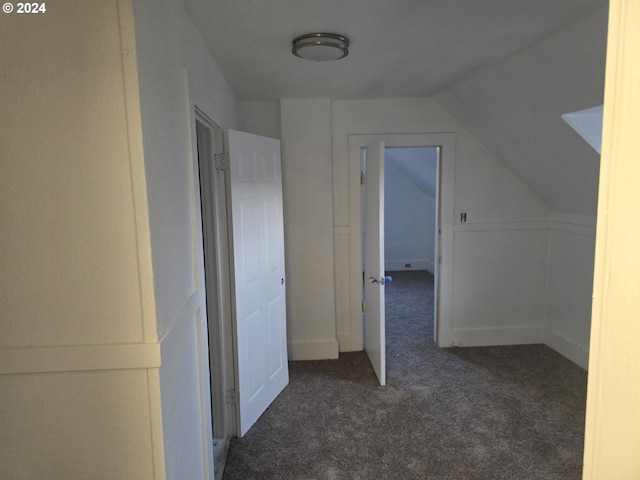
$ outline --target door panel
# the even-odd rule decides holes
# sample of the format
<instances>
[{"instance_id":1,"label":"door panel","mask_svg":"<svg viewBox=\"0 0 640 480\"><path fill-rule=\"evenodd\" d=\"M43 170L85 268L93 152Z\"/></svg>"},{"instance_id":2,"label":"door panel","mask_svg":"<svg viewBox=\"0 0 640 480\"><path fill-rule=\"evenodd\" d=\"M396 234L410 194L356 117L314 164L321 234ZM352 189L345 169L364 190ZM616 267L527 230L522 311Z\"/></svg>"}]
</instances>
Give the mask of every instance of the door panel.
<instances>
[{"instance_id":1,"label":"door panel","mask_svg":"<svg viewBox=\"0 0 640 480\"><path fill-rule=\"evenodd\" d=\"M231 193L232 245L234 263L236 368L238 399L238 435L242 437L288 383L286 328L286 309L284 275L284 242L280 153L280 141L235 131L228 130L225 137L230 166L229 184Z\"/></svg>"},{"instance_id":2,"label":"door panel","mask_svg":"<svg viewBox=\"0 0 640 480\"><path fill-rule=\"evenodd\" d=\"M384 142L378 142L365 147L365 161L364 250L364 285L365 307L365 349L381 386L386 384L385 346L384 250Z\"/></svg>"}]
</instances>

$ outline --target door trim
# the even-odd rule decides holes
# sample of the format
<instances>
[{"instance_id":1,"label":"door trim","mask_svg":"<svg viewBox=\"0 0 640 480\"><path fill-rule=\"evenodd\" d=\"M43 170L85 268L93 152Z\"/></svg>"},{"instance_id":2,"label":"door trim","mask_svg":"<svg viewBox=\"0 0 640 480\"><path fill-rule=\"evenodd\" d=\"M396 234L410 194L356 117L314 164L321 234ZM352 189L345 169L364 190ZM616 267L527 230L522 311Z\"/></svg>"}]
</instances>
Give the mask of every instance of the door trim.
<instances>
[{"instance_id":1,"label":"door trim","mask_svg":"<svg viewBox=\"0 0 640 480\"><path fill-rule=\"evenodd\" d=\"M235 391L234 356L232 348L233 343L231 317L231 266L229 260L227 197L225 171L215 169L215 155L223 153L222 129L196 106L194 124L196 167L198 193L196 197L201 216L202 232L201 242L204 266L209 352L209 364L213 433L215 438L228 438L236 434L235 423L235 406L227 400L233 396L227 393ZM210 131L212 144L209 153L208 165L201 165L198 156L197 121ZM206 211L202 204L203 200L208 198L213 207L213 211ZM212 220L206 222L207 217Z\"/></svg>"},{"instance_id":2,"label":"door trim","mask_svg":"<svg viewBox=\"0 0 640 480\"><path fill-rule=\"evenodd\" d=\"M436 280L438 284L438 299L436 299L434 324L436 332L436 344L441 347L452 347L453 311L453 252L454 216L455 140L455 133L416 133L414 134L350 134L348 140L350 168L356 168L360 171L362 149L372 142L383 141L386 148L419 147L440 147L439 176L439 196L440 202L437 215L441 231L436 243L443 260L438 264L436 256ZM351 331L362 331L362 314L360 306L362 299L362 283L361 268L363 256L361 240L352 243L352 259L353 271L358 273L349 281L353 282L351 292ZM362 239L362 226L360 221L355 223L353 234L358 239ZM362 205L360 201L354 208L354 218L362 219ZM358 184L351 187L360 189L359 175ZM356 261L359 266L355 267Z\"/></svg>"}]
</instances>

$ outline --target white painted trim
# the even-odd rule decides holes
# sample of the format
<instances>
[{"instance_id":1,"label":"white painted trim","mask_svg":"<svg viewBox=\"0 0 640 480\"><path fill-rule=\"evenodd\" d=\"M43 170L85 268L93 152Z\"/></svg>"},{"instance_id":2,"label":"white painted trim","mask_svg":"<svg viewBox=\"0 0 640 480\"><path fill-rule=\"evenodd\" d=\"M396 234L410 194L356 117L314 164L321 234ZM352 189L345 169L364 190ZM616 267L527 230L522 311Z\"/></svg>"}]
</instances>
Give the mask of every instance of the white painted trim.
<instances>
[{"instance_id":1,"label":"white painted trim","mask_svg":"<svg viewBox=\"0 0 640 480\"><path fill-rule=\"evenodd\" d=\"M610 0L605 79L604 114L598 200L598 224L596 238L593 296L583 469L583 480L639 478L640 458L637 447L640 443L640 416L637 409L640 404L640 351L638 347L640 325L638 321L640 280L640 207L638 185L640 177L640 138L638 134L640 89L640 5L637 0Z\"/></svg>"},{"instance_id":2,"label":"white painted trim","mask_svg":"<svg viewBox=\"0 0 640 480\"><path fill-rule=\"evenodd\" d=\"M349 254L349 260L352 272L362 272L361 189L360 183L361 149L372 142L385 141L385 148L402 147L441 147L439 167L440 185L439 189L440 201L439 209L441 234L437 244L442 258L436 278L438 295L437 334L439 346L449 345L451 341L451 331L453 323L453 243L455 160L456 134L449 132L439 133L358 134L348 134L349 196L350 239L351 243ZM351 344L362 343L362 312L361 308L362 292L362 277L353 273L350 288L351 301L350 312L350 333L354 338Z\"/></svg>"},{"instance_id":3,"label":"white painted trim","mask_svg":"<svg viewBox=\"0 0 640 480\"><path fill-rule=\"evenodd\" d=\"M589 356L589 352L588 348L579 344L565 335L557 331L550 329L546 329L544 333L544 343L551 348L586 370L588 368Z\"/></svg>"},{"instance_id":4,"label":"white painted trim","mask_svg":"<svg viewBox=\"0 0 640 480\"><path fill-rule=\"evenodd\" d=\"M288 343L288 355L290 361L314 360L337 359L339 355L339 344L337 340L315 340L313 341L294 341Z\"/></svg>"},{"instance_id":5,"label":"white painted trim","mask_svg":"<svg viewBox=\"0 0 640 480\"><path fill-rule=\"evenodd\" d=\"M0 374L50 373L57 372L108 370L160 368L161 364L160 343L141 343L139 344L123 344L80 346L41 346L17 348L0 348Z\"/></svg>"},{"instance_id":6,"label":"white painted trim","mask_svg":"<svg viewBox=\"0 0 640 480\"><path fill-rule=\"evenodd\" d=\"M544 343L543 325L534 325L532 326L502 327L468 328L462 329L458 328L454 328L452 332L452 341L448 346L454 345L463 347L480 346L532 344Z\"/></svg>"},{"instance_id":7,"label":"white painted trim","mask_svg":"<svg viewBox=\"0 0 640 480\"><path fill-rule=\"evenodd\" d=\"M147 368L147 384L149 407L149 424L151 437L153 472L153 479L164 479L166 474L159 373L161 362L160 346L158 342L155 289L154 284L147 183L143 138L136 38L134 21L133 2L129 0L118 0L118 10L125 104L130 170L135 220L135 229L143 337L145 344L91 347L82 347L81 352L72 347L63 347L56 349L55 353L39 348L20 353L17 359L20 366L33 368L42 366L55 367L60 371L68 371L70 361L73 369L88 370L91 365L95 371L115 368ZM0 359L0 369L10 364Z\"/></svg>"},{"instance_id":8,"label":"white painted trim","mask_svg":"<svg viewBox=\"0 0 640 480\"><path fill-rule=\"evenodd\" d=\"M389 260L385 259L385 271L399 271L422 270L426 270L433 273L434 269L434 265L432 261L428 260L417 260L413 259L401 260ZM411 267L405 267L406 264L411 264Z\"/></svg>"},{"instance_id":9,"label":"white painted trim","mask_svg":"<svg viewBox=\"0 0 640 480\"><path fill-rule=\"evenodd\" d=\"M159 369L147 369L147 382L149 394L149 418L153 459L154 479L165 479L166 472L165 472L164 439L164 434L162 420L162 405L160 380L159 375Z\"/></svg>"},{"instance_id":10,"label":"white painted trim","mask_svg":"<svg viewBox=\"0 0 640 480\"><path fill-rule=\"evenodd\" d=\"M583 216L553 213L549 221L515 222L466 223L459 223L454 225L454 232L498 231L527 230L554 230L586 235L590 235L595 236L595 218L587 216Z\"/></svg>"},{"instance_id":11,"label":"white painted trim","mask_svg":"<svg viewBox=\"0 0 640 480\"><path fill-rule=\"evenodd\" d=\"M549 225L549 230L570 233L587 236L595 237L596 231L595 227L555 222L551 221Z\"/></svg>"},{"instance_id":12,"label":"white painted trim","mask_svg":"<svg viewBox=\"0 0 640 480\"><path fill-rule=\"evenodd\" d=\"M192 291L178 312L170 322L162 336L159 339L159 343L163 343L165 339L169 336L176 327L179 324L190 321L201 307L200 291Z\"/></svg>"},{"instance_id":13,"label":"white painted trim","mask_svg":"<svg viewBox=\"0 0 640 480\"><path fill-rule=\"evenodd\" d=\"M339 233L334 228L334 253L335 257L334 266L334 275L336 315L336 334L339 345L339 351L360 351L363 349L362 326L362 315L360 324L357 326L358 332L352 331L356 327L355 322L345 321L339 316L341 312L349 313L352 300L351 288L352 288L352 281L351 264L348 260L349 256L351 240L348 230L345 232L344 227L338 227ZM358 271L363 272L362 267Z\"/></svg>"},{"instance_id":14,"label":"white painted trim","mask_svg":"<svg viewBox=\"0 0 640 480\"><path fill-rule=\"evenodd\" d=\"M557 212L553 211L550 216L550 222L553 223L569 224L595 228L597 220L595 216L589 215L585 215Z\"/></svg>"},{"instance_id":15,"label":"white painted trim","mask_svg":"<svg viewBox=\"0 0 640 480\"><path fill-rule=\"evenodd\" d=\"M549 229L552 230L573 233L582 235L595 236L596 230L596 216L586 215L571 214L559 212L552 212L549 221Z\"/></svg>"},{"instance_id":16,"label":"white painted trim","mask_svg":"<svg viewBox=\"0 0 640 480\"><path fill-rule=\"evenodd\" d=\"M124 0L118 0L118 7L121 55L123 68L123 82L127 128L130 172L132 183L132 192L135 220L139 288L140 288L142 324L144 342L157 342L157 326L155 289L153 281L153 267L151 251L151 238L146 171L144 153L139 87L138 66L133 9L132 2Z\"/></svg>"},{"instance_id":17,"label":"white painted trim","mask_svg":"<svg viewBox=\"0 0 640 480\"><path fill-rule=\"evenodd\" d=\"M223 130L202 109L195 105L190 96L190 103L193 107L190 118L195 195L193 200L199 223L198 234L200 240L197 247L200 255L198 267L203 275L201 282L206 286L203 292L208 299L206 312L207 316L210 378L213 404L213 412L214 436L228 438L236 434L236 413L234 404L226 402L226 391L235 389L235 369L232 312L232 272L229 242L230 236L228 221L227 196L227 186L225 172L213 169L211 178L206 179L204 188L209 190L213 203L213 210L209 213L212 223L207 222L206 231L202 229L200 174L196 120L212 130L212 154L224 154ZM208 253L214 260L204 266L204 239L212 239L213 248Z\"/></svg>"},{"instance_id":18,"label":"white painted trim","mask_svg":"<svg viewBox=\"0 0 640 480\"><path fill-rule=\"evenodd\" d=\"M455 232L486 231L530 230L544 230L548 228L548 222L544 221L535 221L533 222L503 222L481 223L471 223L457 224L453 227Z\"/></svg>"}]
</instances>

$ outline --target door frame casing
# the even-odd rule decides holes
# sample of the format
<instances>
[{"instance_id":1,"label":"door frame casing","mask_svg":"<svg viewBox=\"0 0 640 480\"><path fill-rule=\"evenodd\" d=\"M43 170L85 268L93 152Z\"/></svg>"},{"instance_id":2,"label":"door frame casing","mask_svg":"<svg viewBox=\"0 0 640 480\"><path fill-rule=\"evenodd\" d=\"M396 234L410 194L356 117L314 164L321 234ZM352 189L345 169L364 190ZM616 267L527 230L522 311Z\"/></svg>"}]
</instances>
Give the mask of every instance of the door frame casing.
<instances>
[{"instance_id":1,"label":"door frame casing","mask_svg":"<svg viewBox=\"0 0 640 480\"><path fill-rule=\"evenodd\" d=\"M348 138L349 158L351 169L356 168L359 173L361 166L361 152L363 148L374 142L384 141L386 148L404 148L440 147L438 167L438 204L436 224L440 226L440 234L436 236L436 247L435 266L437 287L435 302L436 309L434 321L437 345L441 347L450 347L453 343L452 333L453 329L453 247L454 225L455 133L414 133L410 134L350 134ZM352 269L356 273L350 281L354 283L351 292L351 312L350 319L352 331L362 331L362 312L360 307L363 295L361 267ZM352 243L352 261L362 265L363 256L361 240ZM354 207L353 218L362 219L362 204L360 200ZM357 239L362 239L362 226L360 221L355 224L354 234ZM360 190L359 175L354 175L354 181L352 188Z\"/></svg>"},{"instance_id":2,"label":"door frame casing","mask_svg":"<svg viewBox=\"0 0 640 480\"><path fill-rule=\"evenodd\" d=\"M193 121L194 128L195 158L194 173L198 190L195 196L202 226L202 235L199 239L202 250L205 284L209 349L209 362L213 432L213 436L219 438L228 438L236 435L236 411L231 392L235 391L235 376L232 328L232 314L231 265L229 259L229 230L227 210L227 184L225 170L216 168L215 156L224 154L224 148L222 128L196 106ZM199 122L211 131L212 148L208 166L200 165L196 122ZM202 221L205 212L202 203L203 199L210 199L214 211L207 212L212 221ZM209 174L201 178L202 171Z\"/></svg>"}]
</instances>

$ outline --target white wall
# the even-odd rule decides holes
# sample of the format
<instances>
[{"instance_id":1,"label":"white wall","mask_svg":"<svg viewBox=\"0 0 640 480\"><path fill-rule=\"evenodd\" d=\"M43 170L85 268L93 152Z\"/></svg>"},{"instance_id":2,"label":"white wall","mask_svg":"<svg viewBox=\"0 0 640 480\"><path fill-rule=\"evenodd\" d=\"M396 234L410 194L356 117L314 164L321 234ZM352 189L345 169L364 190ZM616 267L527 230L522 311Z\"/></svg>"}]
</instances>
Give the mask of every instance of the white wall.
<instances>
[{"instance_id":1,"label":"white wall","mask_svg":"<svg viewBox=\"0 0 640 480\"><path fill-rule=\"evenodd\" d=\"M456 338L462 345L500 343L545 342L580 365L585 366L588 344L590 301L583 301L590 293L590 281L592 229L583 217L557 213L550 215L549 209L516 177L478 143L445 111L430 99L407 100L333 101L331 107L334 244L335 322L341 350L362 349L358 276L352 272L358 270L356 226L351 220L356 215L355 206L360 200L354 180L358 170L347 163L347 133L456 132L458 136L455 188L455 324ZM279 113L267 102L240 102L241 124L254 133L273 132L272 126ZM285 113L282 122L307 122L307 112ZM320 169L325 176L329 168L321 160L308 171L307 186ZM300 327L300 336L308 341L316 338L313 329L321 328L314 322L313 328ZM303 298L313 296L312 290L300 285L302 311L310 305ZM324 137L326 127L325 121L313 124L314 131ZM325 147L314 150L321 156L328 155ZM460 223L461 212L467 213L467 223ZM329 331L331 320L319 320ZM306 167L301 166L300 177L305 177ZM494 283L486 284L486 278L494 278ZM298 324L299 320L290 317L290 323ZM309 237L315 228L307 226ZM387 212L387 225L393 217ZM459 292L467 293L465 298L458 296Z\"/></svg>"},{"instance_id":2,"label":"white wall","mask_svg":"<svg viewBox=\"0 0 640 480\"><path fill-rule=\"evenodd\" d=\"M591 310L595 241L595 217L563 214L555 212L551 215L549 235L546 323L544 342L585 369L588 365L591 319Z\"/></svg>"},{"instance_id":3,"label":"white wall","mask_svg":"<svg viewBox=\"0 0 640 480\"><path fill-rule=\"evenodd\" d=\"M548 208L498 161L479 144L435 102L428 99L333 101L332 106L333 176L336 283L336 321L341 350L357 350L362 348L360 297L361 293L360 258L360 211L358 167L348 155L348 134L379 133L455 133L456 139L453 267L454 316L452 334L463 345L486 344L488 338L498 339L497 343L519 343L525 341L541 341L544 322L546 238ZM502 295L499 290L480 291L466 279L470 275L482 280L485 275L500 279L502 284L510 283L509 293L522 288L524 293L516 295ZM460 212L467 212L467 223L460 224ZM475 309L471 308L470 298L478 301ZM516 280L508 280L517 271Z\"/></svg>"},{"instance_id":4,"label":"white wall","mask_svg":"<svg viewBox=\"0 0 640 480\"><path fill-rule=\"evenodd\" d=\"M429 197L403 174L387 162L385 166L385 206L384 210L385 226L384 236L385 240L385 270L426 270L433 271L434 215L435 204L434 197ZM411 263L410 267L404 266Z\"/></svg>"},{"instance_id":5,"label":"white wall","mask_svg":"<svg viewBox=\"0 0 640 480\"><path fill-rule=\"evenodd\" d=\"M542 343L545 311L545 292L547 239L546 222L514 223L505 222L457 226L454 238L454 325L453 338L463 346L506 344Z\"/></svg>"},{"instance_id":6,"label":"white wall","mask_svg":"<svg viewBox=\"0 0 640 480\"><path fill-rule=\"evenodd\" d=\"M326 358L338 358L338 343L336 337L335 309L332 200L331 147L331 101L322 99L300 100L284 98L281 102L282 163L287 284L287 306L289 358L295 360Z\"/></svg>"},{"instance_id":7,"label":"white wall","mask_svg":"<svg viewBox=\"0 0 640 480\"><path fill-rule=\"evenodd\" d=\"M280 103L277 99L272 101L239 101L237 104L237 128L242 131L271 138L281 139L281 130Z\"/></svg>"},{"instance_id":8,"label":"white wall","mask_svg":"<svg viewBox=\"0 0 640 480\"><path fill-rule=\"evenodd\" d=\"M222 127L235 128L235 98L179 1L150 1L135 2L135 17L137 52L139 61L140 97L148 196L158 334L162 355L160 380L166 475L168 479L213 478L213 467L206 308L202 256L201 225L195 151L195 105Z\"/></svg>"},{"instance_id":9,"label":"white wall","mask_svg":"<svg viewBox=\"0 0 640 480\"><path fill-rule=\"evenodd\" d=\"M385 149L385 270L427 270L434 273L434 264L436 209L435 190L437 171L437 148L421 149Z\"/></svg>"},{"instance_id":10,"label":"white wall","mask_svg":"<svg viewBox=\"0 0 640 480\"><path fill-rule=\"evenodd\" d=\"M12 48L3 48L0 57L3 73L0 116L2 163L0 212L2 239L0 243L0 309L3 318L0 329L0 477L16 479L122 478L163 479L162 434L159 407L158 369L160 361L156 332L145 184L138 111L133 20L128 3L104 0L97 2L58 2L39 15L2 15L0 41Z\"/></svg>"},{"instance_id":11,"label":"white wall","mask_svg":"<svg viewBox=\"0 0 640 480\"><path fill-rule=\"evenodd\" d=\"M562 121L562 114L602 104L607 23L607 6L605 1L600 7L519 54L476 73L436 95L435 99L528 186L539 195L554 212L547 224L549 240L544 342L586 368L589 345L591 280L594 235L593 222L597 200L599 157L585 142Z\"/></svg>"},{"instance_id":12,"label":"white wall","mask_svg":"<svg viewBox=\"0 0 640 480\"><path fill-rule=\"evenodd\" d=\"M597 202L598 154L561 119L562 114L602 104L607 26L607 2L603 2L599 7L529 48L466 77L435 96L436 100L485 146L555 211L594 215Z\"/></svg>"}]
</instances>

